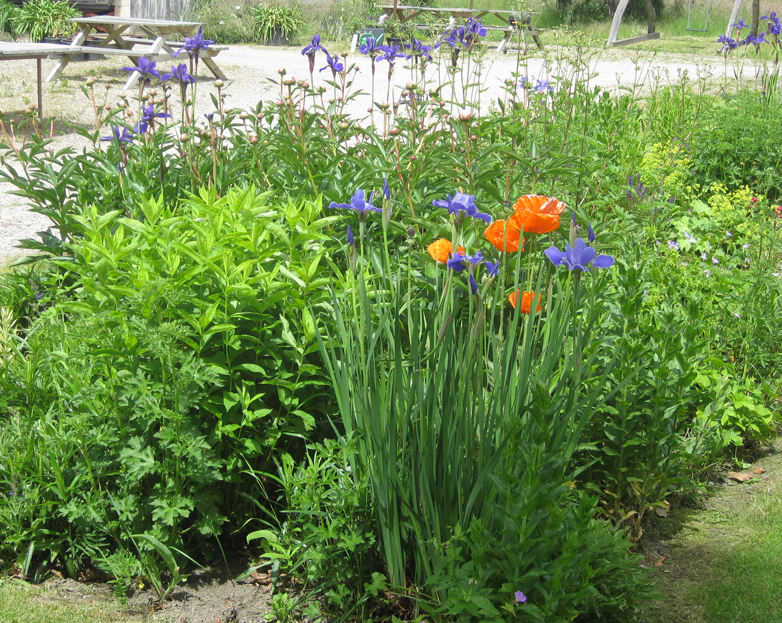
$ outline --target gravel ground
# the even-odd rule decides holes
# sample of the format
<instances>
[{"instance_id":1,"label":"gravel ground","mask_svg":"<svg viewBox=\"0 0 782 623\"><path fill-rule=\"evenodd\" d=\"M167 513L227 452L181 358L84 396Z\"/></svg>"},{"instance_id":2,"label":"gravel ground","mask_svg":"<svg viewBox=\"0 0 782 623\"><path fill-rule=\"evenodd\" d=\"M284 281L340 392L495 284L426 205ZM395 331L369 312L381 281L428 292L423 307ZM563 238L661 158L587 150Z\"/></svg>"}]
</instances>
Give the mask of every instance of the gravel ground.
<instances>
[{"instance_id":1,"label":"gravel ground","mask_svg":"<svg viewBox=\"0 0 782 623\"><path fill-rule=\"evenodd\" d=\"M592 51L576 62L564 51L553 46L531 57L523 58L512 49L506 56L489 50L483 58L481 80L484 90L480 102L483 110L504 96L504 81L516 72L535 80L577 75L579 80L588 80L591 86L607 88L632 87L639 93L654 83L677 81L685 70L691 78L719 79L725 72L722 56L715 55L708 59L662 54L653 55L626 49ZM96 79L95 91L101 103L116 104L123 94L121 87L128 74L121 69L128 63L127 59L110 57L104 61L73 62L67 66L61 80L43 85L43 104L45 116L56 118L54 132L57 146L71 145L81 149L86 143L68 130L67 122L95 129L95 117L92 102L80 91L88 78ZM255 107L259 100L276 100L280 91L278 69L286 68L286 78L295 77L310 80L307 59L301 55L301 48L275 48L255 46L232 46L217 57L218 64L229 78L225 91L227 107L246 109ZM0 267L25 252L14 246L21 240L49 227L47 219L30 211L23 199L10 194L11 185L0 183ZM0 62L0 111L20 111L36 101L35 62L30 60ZM371 72L369 59L353 53L347 61L355 64L358 70L353 76L353 91L360 89L367 94L371 92ZM205 68L201 66L197 95L198 111L207 112L213 109L211 98L217 91ZM366 117L371 97L365 95L350 102L346 111L354 117ZM378 63L376 101L385 99L387 63ZM316 84L326 83L331 71L318 72L325 63L323 56L319 54L313 79ZM394 77L396 92L411 78L408 70L398 65ZM444 60L441 66L431 62L428 72L434 80L445 67ZM43 60L44 77L56 64L56 60ZM335 44L330 51L338 53L348 51ZM132 101L135 90L125 93Z\"/></svg>"}]
</instances>

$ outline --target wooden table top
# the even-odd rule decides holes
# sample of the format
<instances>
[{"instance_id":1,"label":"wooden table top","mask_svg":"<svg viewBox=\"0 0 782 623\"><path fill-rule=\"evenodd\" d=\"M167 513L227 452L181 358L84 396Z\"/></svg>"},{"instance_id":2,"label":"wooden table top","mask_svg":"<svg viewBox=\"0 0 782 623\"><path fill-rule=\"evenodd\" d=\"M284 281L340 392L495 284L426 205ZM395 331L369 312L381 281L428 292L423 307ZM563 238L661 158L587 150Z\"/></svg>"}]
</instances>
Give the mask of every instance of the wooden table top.
<instances>
[{"instance_id":1,"label":"wooden table top","mask_svg":"<svg viewBox=\"0 0 782 623\"><path fill-rule=\"evenodd\" d=\"M156 27L169 27L196 28L202 25L200 22L187 22L167 20L161 20L141 18L126 18L114 16L94 16L90 17L85 17L73 18L68 21L80 24L102 25L100 24L121 25L141 26Z\"/></svg>"},{"instance_id":2,"label":"wooden table top","mask_svg":"<svg viewBox=\"0 0 782 623\"><path fill-rule=\"evenodd\" d=\"M515 13L515 11L507 10L488 9L461 7L446 8L436 7L428 7L405 5L397 5L396 10L411 10L435 13L476 13L509 14ZM378 5L378 8L383 10L394 9L394 5L385 5Z\"/></svg>"},{"instance_id":3,"label":"wooden table top","mask_svg":"<svg viewBox=\"0 0 782 623\"><path fill-rule=\"evenodd\" d=\"M50 54L61 54L68 46L57 44L27 43L0 42L0 57L9 58L47 56Z\"/></svg>"}]
</instances>

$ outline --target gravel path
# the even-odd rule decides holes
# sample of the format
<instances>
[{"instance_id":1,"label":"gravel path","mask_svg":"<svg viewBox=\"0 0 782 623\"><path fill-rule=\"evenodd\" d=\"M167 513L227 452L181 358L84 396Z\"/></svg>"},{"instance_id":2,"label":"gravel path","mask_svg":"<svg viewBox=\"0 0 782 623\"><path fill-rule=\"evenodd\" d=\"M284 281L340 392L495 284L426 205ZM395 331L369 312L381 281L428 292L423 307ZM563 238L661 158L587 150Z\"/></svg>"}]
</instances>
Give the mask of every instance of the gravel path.
<instances>
[{"instance_id":1,"label":"gravel path","mask_svg":"<svg viewBox=\"0 0 782 623\"><path fill-rule=\"evenodd\" d=\"M542 55L522 59L512 50L506 55L487 52L482 66L481 79L485 90L481 97L481 108L485 109L504 95L504 81L517 72L533 81L577 74L580 80L589 80L590 85L613 89L619 86L636 88L638 92L655 82L675 82L685 70L692 79L701 76L716 80L724 75L724 66L721 56L715 55L695 63L691 57L664 54L653 55L625 49L617 49L588 52L589 57L581 59L576 70L572 60L561 50L550 46ZM280 94L278 69L287 69L286 78L294 77L310 80L307 59L301 55L301 48L274 48L255 46L232 46L217 57L218 63L230 80L226 88L228 107L246 109L255 107L259 100L276 100ZM59 82L43 84L44 114L55 117L58 122L56 129L67 133L56 140L57 146L72 145L80 149L84 147L61 121L95 128L95 118L91 101L80 91L88 77L97 79L95 91L101 100L106 96L109 104L117 103L122 95L121 84L128 75L121 69L129 61L114 57L104 60L69 64ZM47 219L28 210L24 199L9 194L10 184L0 184L0 267L25 252L15 247L19 241L49 227ZM0 111L19 111L36 101L35 61L7 61L0 64ZM355 63L358 70L353 76L353 89L371 93L371 73L369 59L355 53L349 57L348 64ZM217 92L211 80L205 77L198 83L197 98L198 111L205 112L212 110L211 96ZM366 117L370 99L367 94L352 101L346 110L353 116ZM377 71L376 101L382 101L385 96L387 64L379 63ZM314 78L315 84L326 83L331 71L318 72L325 63L323 56L318 54ZM397 91L410 79L410 72L398 64L394 77ZM44 60L43 66L44 77L56 65L56 60ZM435 80L441 68L432 62L427 73ZM332 52L347 52L336 44L328 46ZM130 101L133 97L133 91L126 93ZM198 72L204 77L205 67Z\"/></svg>"}]
</instances>

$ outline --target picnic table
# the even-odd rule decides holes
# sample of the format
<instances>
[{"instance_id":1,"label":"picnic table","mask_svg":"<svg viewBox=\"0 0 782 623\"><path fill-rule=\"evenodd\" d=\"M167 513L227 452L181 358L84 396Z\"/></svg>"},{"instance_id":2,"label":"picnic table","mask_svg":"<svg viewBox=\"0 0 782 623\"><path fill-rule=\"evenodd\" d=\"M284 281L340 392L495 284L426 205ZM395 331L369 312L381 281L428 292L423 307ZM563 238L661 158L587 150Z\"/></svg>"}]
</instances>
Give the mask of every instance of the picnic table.
<instances>
[{"instance_id":1,"label":"picnic table","mask_svg":"<svg viewBox=\"0 0 782 623\"><path fill-rule=\"evenodd\" d=\"M450 8L413 6L406 5L390 4L392 5L377 5L388 16L395 16L401 24L409 22L419 15L425 13L441 16L450 16L446 29L452 29L455 25L457 19L467 19L471 17L477 19L490 15L495 17L505 25L498 27L485 27L489 29L501 30L504 34L503 38L496 51L506 52L512 35L516 30L527 30L531 35L537 46L542 49L543 45L539 36L539 31L531 26L531 19L520 23L514 18L520 14L516 11L504 10L456 7Z\"/></svg>"},{"instance_id":2,"label":"picnic table","mask_svg":"<svg viewBox=\"0 0 782 623\"><path fill-rule=\"evenodd\" d=\"M33 59L37 60L37 81L38 111L39 117L42 121L43 116L42 109L42 59L59 54L62 50L64 46L57 44L23 43L0 42L0 60L18 60Z\"/></svg>"},{"instance_id":3,"label":"picnic table","mask_svg":"<svg viewBox=\"0 0 782 623\"><path fill-rule=\"evenodd\" d=\"M87 53L126 56L136 65L142 56L155 61L173 60L174 56L182 44L168 41L173 34L185 37L194 37L201 26L200 22L188 22L108 16L78 17L70 20L78 26L79 30L70 46L60 46L61 61L46 78L47 82L57 79L76 54ZM213 45L201 51L200 59L216 78L225 80L226 76L215 63L214 57L227 47ZM99 28L107 33L99 42L97 46L84 46L88 36ZM139 78L139 72L132 72L124 86L125 90L132 88ZM140 38L132 36L132 31L140 31L146 36Z\"/></svg>"}]
</instances>

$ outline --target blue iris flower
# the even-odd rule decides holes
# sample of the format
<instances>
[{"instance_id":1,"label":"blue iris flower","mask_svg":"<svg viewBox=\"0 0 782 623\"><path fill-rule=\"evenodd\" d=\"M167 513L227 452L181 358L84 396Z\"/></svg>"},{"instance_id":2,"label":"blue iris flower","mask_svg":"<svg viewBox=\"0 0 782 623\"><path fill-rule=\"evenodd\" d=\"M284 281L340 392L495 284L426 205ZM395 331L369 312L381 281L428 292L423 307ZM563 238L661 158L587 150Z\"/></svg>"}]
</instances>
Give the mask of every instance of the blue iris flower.
<instances>
[{"instance_id":1,"label":"blue iris flower","mask_svg":"<svg viewBox=\"0 0 782 623\"><path fill-rule=\"evenodd\" d=\"M595 249L591 247L581 238L576 238L573 248L568 243L564 252L563 252L552 246L544 252L546 255L555 266L566 266L571 271L577 268L582 271L587 271L590 264L600 268L607 268L613 265L615 261L613 257L609 255L598 255Z\"/></svg>"},{"instance_id":2,"label":"blue iris flower","mask_svg":"<svg viewBox=\"0 0 782 623\"><path fill-rule=\"evenodd\" d=\"M180 84L185 86L195 83L195 78L187 72L188 69L186 64L182 63L176 66L172 65L171 68L171 72L164 74L161 78L162 81L167 81L173 79L177 80Z\"/></svg>"},{"instance_id":3,"label":"blue iris flower","mask_svg":"<svg viewBox=\"0 0 782 623\"><path fill-rule=\"evenodd\" d=\"M146 106L142 106L142 115L140 121L137 125L136 131L140 134L144 134L150 126L154 127L155 119L166 118L170 118L172 115L161 112L155 112L153 103Z\"/></svg>"},{"instance_id":4,"label":"blue iris flower","mask_svg":"<svg viewBox=\"0 0 782 623\"><path fill-rule=\"evenodd\" d=\"M184 50L190 58L195 58L197 64L201 51L208 49L209 46L215 43L214 40L208 40L203 38L202 27L199 27L197 34L193 37L185 37L185 41L182 47L174 53L174 57L178 56Z\"/></svg>"},{"instance_id":5,"label":"blue iris flower","mask_svg":"<svg viewBox=\"0 0 782 623\"><path fill-rule=\"evenodd\" d=\"M124 71L135 72L139 72L142 77L152 76L160 78L160 74L156 69L156 62L146 57L140 57L136 66L123 68Z\"/></svg>"},{"instance_id":6,"label":"blue iris flower","mask_svg":"<svg viewBox=\"0 0 782 623\"><path fill-rule=\"evenodd\" d=\"M382 209L374 206L371 202L374 196L374 191L367 201L365 197L365 191L361 189L357 189L350 201L350 204L332 202L329 206L329 208L336 209L346 209L355 210L361 218L364 218L368 212L372 211L382 213Z\"/></svg>"},{"instance_id":7,"label":"blue iris flower","mask_svg":"<svg viewBox=\"0 0 782 623\"><path fill-rule=\"evenodd\" d=\"M333 75L336 76L336 74L344 71L344 63L339 62L337 54L332 55L325 51L327 61L327 65L321 68L320 72L330 67Z\"/></svg>"},{"instance_id":8,"label":"blue iris flower","mask_svg":"<svg viewBox=\"0 0 782 623\"><path fill-rule=\"evenodd\" d=\"M470 216L484 221L489 225L493 218L488 214L478 212L475 203L475 196L457 192L453 197L448 193L447 200L441 201L433 201L433 206L447 209L449 213L453 214L458 216L460 212L464 212Z\"/></svg>"},{"instance_id":9,"label":"blue iris flower","mask_svg":"<svg viewBox=\"0 0 782 623\"><path fill-rule=\"evenodd\" d=\"M126 127L121 128L118 126L113 126L112 131L112 135L110 136L100 138L101 141L111 141L115 140L119 143L133 143L133 135Z\"/></svg>"}]
</instances>

